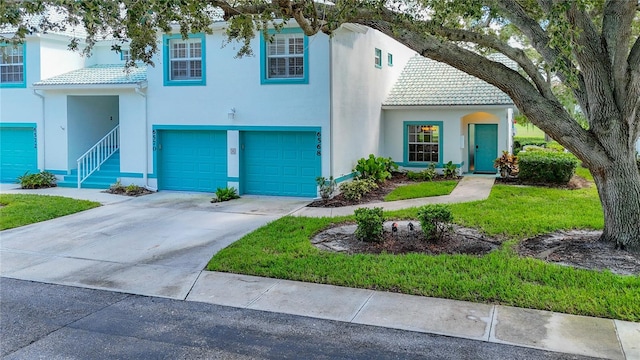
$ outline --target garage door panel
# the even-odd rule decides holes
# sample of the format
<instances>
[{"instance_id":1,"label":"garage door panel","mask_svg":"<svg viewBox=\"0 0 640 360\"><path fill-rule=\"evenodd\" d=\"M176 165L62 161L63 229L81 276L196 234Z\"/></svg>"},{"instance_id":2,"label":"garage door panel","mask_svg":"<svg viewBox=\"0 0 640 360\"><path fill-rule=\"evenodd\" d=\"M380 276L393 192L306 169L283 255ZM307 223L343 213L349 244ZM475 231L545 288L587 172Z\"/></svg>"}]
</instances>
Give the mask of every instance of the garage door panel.
<instances>
[{"instance_id":1,"label":"garage door panel","mask_svg":"<svg viewBox=\"0 0 640 360\"><path fill-rule=\"evenodd\" d=\"M174 190L214 192L217 187L226 187L227 169L227 159L226 155L227 141L226 132L220 131L170 130L172 131L162 131L161 138L162 147L161 151L159 169L160 176L159 181L161 189Z\"/></svg>"},{"instance_id":2,"label":"garage door panel","mask_svg":"<svg viewBox=\"0 0 640 360\"><path fill-rule=\"evenodd\" d=\"M0 129L0 181L14 183L18 177L22 175L26 172L34 173L38 172L37 165L37 148L35 127L4 127Z\"/></svg>"},{"instance_id":3,"label":"garage door panel","mask_svg":"<svg viewBox=\"0 0 640 360\"><path fill-rule=\"evenodd\" d=\"M317 140L315 132L242 132L244 149L242 161L244 192L250 194L295 196L317 196L315 179L320 173L320 157L316 155L316 145Z\"/></svg>"}]
</instances>

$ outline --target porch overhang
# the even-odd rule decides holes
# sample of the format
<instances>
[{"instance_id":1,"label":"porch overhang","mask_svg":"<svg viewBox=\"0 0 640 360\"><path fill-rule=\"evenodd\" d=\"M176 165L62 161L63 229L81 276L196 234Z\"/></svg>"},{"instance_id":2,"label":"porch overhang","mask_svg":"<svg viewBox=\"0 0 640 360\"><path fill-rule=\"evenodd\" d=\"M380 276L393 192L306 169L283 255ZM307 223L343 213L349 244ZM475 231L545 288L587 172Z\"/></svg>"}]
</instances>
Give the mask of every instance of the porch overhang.
<instances>
[{"instance_id":1,"label":"porch overhang","mask_svg":"<svg viewBox=\"0 0 640 360\"><path fill-rule=\"evenodd\" d=\"M40 90L107 90L130 89L138 89L147 88L148 84L146 80L142 82L135 83L113 84L32 84L33 89Z\"/></svg>"}]
</instances>

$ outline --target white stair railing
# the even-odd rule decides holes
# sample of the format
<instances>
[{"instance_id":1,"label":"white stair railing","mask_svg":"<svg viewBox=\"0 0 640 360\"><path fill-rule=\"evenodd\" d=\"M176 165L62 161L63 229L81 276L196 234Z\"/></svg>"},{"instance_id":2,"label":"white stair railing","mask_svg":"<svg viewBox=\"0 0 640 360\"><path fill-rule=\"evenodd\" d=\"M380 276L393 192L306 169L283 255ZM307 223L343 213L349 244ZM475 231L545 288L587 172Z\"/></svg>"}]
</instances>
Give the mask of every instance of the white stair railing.
<instances>
[{"instance_id":1,"label":"white stair railing","mask_svg":"<svg viewBox=\"0 0 640 360\"><path fill-rule=\"evenodd\" d=\"M77 160L77 186L79 190L82 184L91 174L100 169L100 166L112 155L119 149L119 125L118 125L100 140Z\"/></svg>"}]
</instances>

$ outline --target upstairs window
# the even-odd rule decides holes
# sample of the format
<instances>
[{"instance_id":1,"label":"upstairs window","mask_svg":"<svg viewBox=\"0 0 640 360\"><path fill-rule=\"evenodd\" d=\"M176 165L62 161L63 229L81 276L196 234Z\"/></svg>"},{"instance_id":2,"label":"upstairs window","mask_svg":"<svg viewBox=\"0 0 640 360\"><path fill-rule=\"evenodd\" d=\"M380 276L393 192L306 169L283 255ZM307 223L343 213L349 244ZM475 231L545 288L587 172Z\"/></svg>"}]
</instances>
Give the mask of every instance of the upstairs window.
<instances>
[{"instance_id":1,"label":"upstairs window","mask_svg":"<svg viewBox=\"0 0 640 360\"><path fill-rule=\"evenodd\" d=\"M270 32L271 39L262 39L261 48L261 81L263 84L267 83L308 83L308 38L304 35L300 29L283 29L280 33Z\"/></svg>"},{"instance_id":2,"label":"upstairs window","mask_svg":"<svg viewBox=\"0 0 640 360\"><path fill-rule=\"evenodd\" d=\"M131 57L130 50L128 49L121 49L120 54L121 60L122 60L126 62L130 61Z\"/></svg>"},{"instance_id":3,"label":"upstairs window","mask_svg":"<svg viewBox=\"0 0 640 360\"><path fill-rule=\"evenodd\" d=\"M188 39L182 39L180 35L165 36L164 41L164 55L165 63L164 65L165 85L205 85L205 39L203 34L190 35Z\"/></svg>"},{"instance_id":4,"label":"upstairs window","mask_svg":"<svg viewBox=\"0 0 640 360\"><path fill-rule=\"evenodd\" d=\"M382 53L381 49L376 48L375 51L375 59L374 57L375 63L375 67L378 68L382 68Z\"/></svg>"},{"instance_id":5,"label":"upstairs window","mask_svg":"<svg viewBox=\"0 0 640 360\"><path fill-rule=\"evenodd\" d=\"M393 54L389 53L388 54L387 58L388 60L388 66L392 67L393 65Z\"/></svg>"},{"instance_id":6,"label":"upstairs window","mask_svg":"<svg viewBox=\"0 0 640 360\"><path fill-rule=\"evenodd\" d=\"M26 87L25 64L25 45L21 44L17 45L8 44L0 45L0 87Z\"/></svg>"}]
</instances>

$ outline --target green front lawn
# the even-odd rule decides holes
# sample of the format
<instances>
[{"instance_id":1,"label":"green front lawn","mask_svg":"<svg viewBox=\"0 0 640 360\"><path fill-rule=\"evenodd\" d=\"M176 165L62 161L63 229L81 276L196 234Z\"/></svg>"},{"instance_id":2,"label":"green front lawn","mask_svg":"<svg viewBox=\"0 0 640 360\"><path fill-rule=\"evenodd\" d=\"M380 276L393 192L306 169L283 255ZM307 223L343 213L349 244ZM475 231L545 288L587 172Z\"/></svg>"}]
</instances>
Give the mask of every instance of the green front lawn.
<instances>
[{"instance_id":1,"label":"green front lawn","mask_svg":"<svg viewBox=\"0 0 640 360\"><path fill-rule=\"evenodd\" d=\"M427 197L446 195L450 194L456 186L458 182L457 180L448 180L444 181L438 181L420 182L415 184L403 185L398 187L384 197L384 201L392 201L409 199Z\"/></svg>"},{"instance_id":2,"label":"green front lawn","mask_svg":"<svg viewBox=\"0 0 640 360\"><path fill-rule=\"evenodd\" d=\"M483 257L464 255L442 255L434 256L419 254L397 255L351 255L323 252L310 245L309 238L324 228L345 221L353 221L353 217L333 218L308 218L286 217L273 222L249 234L214 256L208 264L208 270L230 272L319 283L479 302L504 304L513 306L635 321L640 321L640 276L621 276L606 272L582 270L550 264L534 259L518 257L511 248L519 239L560 229L587 228L601 229L603 225L602 213L595 189L568 190L496 185L488 200L469 203L451 205L457 223L477 227L492 235L500 235L510 239L502 249ZM416 218L416 208L385 213L386 218Z\"/></svg>"},{"instance_id":3,"label":"green front lawn","mask_svg":"<svg viewBox=\"0 0 640 360\"><path fill-rule=\"evenodd\" d=\"M57 196L50 196L26 194L0 194L0 230L13 228L47 220L71 214L100 206L100 203L83 200L79 200Z\"/></svg>"}]
</instances>

